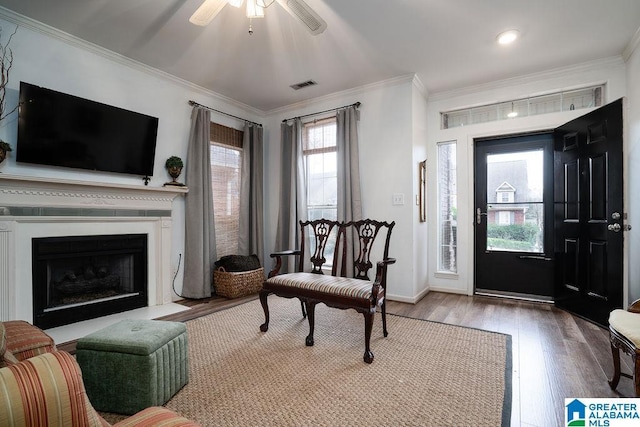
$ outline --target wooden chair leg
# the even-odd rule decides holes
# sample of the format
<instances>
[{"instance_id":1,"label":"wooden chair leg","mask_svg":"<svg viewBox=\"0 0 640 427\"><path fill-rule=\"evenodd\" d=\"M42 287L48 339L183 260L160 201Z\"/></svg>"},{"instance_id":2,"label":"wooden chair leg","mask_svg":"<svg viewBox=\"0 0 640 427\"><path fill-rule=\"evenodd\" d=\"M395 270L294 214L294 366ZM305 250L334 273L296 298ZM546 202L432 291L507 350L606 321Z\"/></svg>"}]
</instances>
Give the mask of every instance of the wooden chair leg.
<instances>
[{"instance_id":1,"label":"wooden chair leg","mask_svg":"<svg viewBox=\"0 0 640 427\"><path fill-rule=\"evenodd\" d=\"M304 301L300 301L301 305L302 314L303 318L306 318L307 314L306 312L305 305Z\"/></svg>"},{"instance_id":2,"label":"wooden chair leg","mask_svg":"<svg viewBox=\"0 0 640 427\"><path fill-rule=\"evenodd\" d=\"M260 327L261 332L265 332L268 330L269 320L269 311L267 302L267 298L269 294L269 292L267 291L261 290L259 294L259 298L264 312L265 317L265 321Z\"/></svg>"},{"instance_id":3,"label":"wooden chair leg","mask_svg":"<svg viewBox=\"0 0 640 427\"><path fill-rule=\"evenodd\" d=\"M383 333L384 337L387 337L388 335L386 317L386 299L384 299L382 303L381 310L381 314L383 326Z\"/></svg>"},{"instance_id":4,"label":"wooden chair leg","mask_svg":"<svg viewBox=\"0 0 640 427\"><path fill-rule=\"evenodd\" d=\"M314 337L315 315L315 309L316 303L307 301L306 303L307 315L310 331L309 329L309 334L306 338L305 342L307 346L314 346Z\"/></svg>"},{"instance_id":5,"label":"wooden chair leg","mask_svg":"<svg viewBox=\"0 0 640 427\"><path fill-rule=\"evenodd\" d=\"M374 318L374 313L370 312L364 313L365 323L365 350L363 358L364 362L369 364L373 362L374 358L374 354L370 351L370 341Z\"/></svg>"},{"instance_id":6,"label":"wooden chair leg","mask_svg":"<svg viewBox=\"0 0 640 427\"><path fill-rule=\"evenodd\" d=\"M640 397L640 359L636 349L636 353L633 354L632 359L633 357L634 369L634 374L633 376L635 388L635 393L636 397Z\"/></svg>"},{"instance_id":7,"label":"wooden chair leg","mask_svg":"<svg viewBox=\"0 0 640 427\"><path fill-rule=\"evenodd\" d=\"M614 390L616 389L620 379L621 374L620 359L620 352L619 348L611 344L611 349L613 358L614 372L612 379L608 381L611 389Z\"/></svg>"}]
</instances>

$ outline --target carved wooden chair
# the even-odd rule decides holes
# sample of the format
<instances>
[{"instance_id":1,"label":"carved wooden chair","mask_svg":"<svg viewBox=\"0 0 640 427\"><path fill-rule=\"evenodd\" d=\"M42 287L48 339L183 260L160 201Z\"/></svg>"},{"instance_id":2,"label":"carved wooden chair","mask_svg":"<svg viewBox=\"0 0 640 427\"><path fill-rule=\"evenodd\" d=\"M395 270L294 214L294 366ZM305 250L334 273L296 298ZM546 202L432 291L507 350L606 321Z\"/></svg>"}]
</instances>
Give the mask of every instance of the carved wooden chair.
<instances>
[{"instance_id":1,"label":"carved wooden chair","mask_svg":"<svg viewBox=\"0 0 640 427\"><path fill-rule=\"evenodd\" d=\"M384 337L388 335L386 321L386 290L387 266L396 262L388 256L390 238L395 222L390 223L368 219L344 223L322 219L311 221L300 221L301 240L299 249L290 251L278 252L271 255L277 261L264 284L259 296L265 313L265 323L259 328L264 332L268 330L269 316L267 296L271 293L284 297L300 299L303 313L308 318L310 330L305 345L310 346L314 345L315 306L320 303L339 309L354 309L365 316L365 345L364 362L371 363L374 357L370 349L370 340L375 312L380 306ZM370 270L374 267L370 257L379 233L383 238L380 260L376 265L376 272L374 280L370 280ZM278 274L282 265L282 257L298 255L298 271L294 273ZM333 253L330 274L325 274L323 267L327 262L326 251ZM309 259L304 256L307 250L312 254ZM329 238L335 229L335 240ZM328 247L335 241L335 248Z\"/></svg>"},{"instance_id":2,"label":"carved wooden chair","mask_svg":"<svg viewBox=\"0 0 640 427\"><path fill-rule=\"evenodd\" d=\"M627 310L617 309L611 312L609 318L610 341L613 358L614 370L613 378L609 381L610 388L615 390L619 382L621 376L634 379L635 393L636 397L640 397L640 298L631 304ZM632 357L634 374L632 375L621 372L620 361L620 350Z\"/></svg>"}]
</instances>

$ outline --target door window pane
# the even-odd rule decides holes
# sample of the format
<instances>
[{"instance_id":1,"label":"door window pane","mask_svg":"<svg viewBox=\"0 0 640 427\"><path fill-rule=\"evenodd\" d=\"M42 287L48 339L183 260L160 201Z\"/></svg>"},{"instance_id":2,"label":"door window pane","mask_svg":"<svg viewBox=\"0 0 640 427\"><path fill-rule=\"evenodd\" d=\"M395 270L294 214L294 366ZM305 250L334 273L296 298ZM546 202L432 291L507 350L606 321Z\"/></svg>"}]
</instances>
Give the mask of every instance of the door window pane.
<instances>
[{"instance_id":1,"label":"door window pane","mask_svg":"<svg viewBox=\"0 0 640 427\"><path fill-rule=\"evenodd\" d=\"M544 245L543 172L544 167L542 150L528 151L487 155L487 241L486 250L542 253Z\"/></svg>"}]
</instances>

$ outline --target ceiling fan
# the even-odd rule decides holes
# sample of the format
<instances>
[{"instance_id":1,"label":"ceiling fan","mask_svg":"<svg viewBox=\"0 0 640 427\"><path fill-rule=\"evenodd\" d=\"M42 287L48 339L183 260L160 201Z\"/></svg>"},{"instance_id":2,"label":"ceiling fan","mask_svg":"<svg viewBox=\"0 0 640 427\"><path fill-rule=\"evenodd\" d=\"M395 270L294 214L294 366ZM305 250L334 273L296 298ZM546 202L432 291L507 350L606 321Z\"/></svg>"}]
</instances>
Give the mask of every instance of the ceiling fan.
<instances>
[{"instance_id":1,"label":"ceiling fan","mask_svg":"<svg viewBox=\"0 0 640 427\"><path fill-rule=\"evenodd\" d=\"M297 18L312 35L317 35L323 32L326 28L327 24L317 13L302 0L247 0L246 11L247 9L247 17L251 19L264 17L264 10L276 1L291 15ZM195 25L204 26L208 25L222 9L227 3L237 8L241 7L244 0L205 0L190 18L189 21ZM253 33L252 29L250 24L249 30L249 34Z\"/></svg>"}]
</instances>

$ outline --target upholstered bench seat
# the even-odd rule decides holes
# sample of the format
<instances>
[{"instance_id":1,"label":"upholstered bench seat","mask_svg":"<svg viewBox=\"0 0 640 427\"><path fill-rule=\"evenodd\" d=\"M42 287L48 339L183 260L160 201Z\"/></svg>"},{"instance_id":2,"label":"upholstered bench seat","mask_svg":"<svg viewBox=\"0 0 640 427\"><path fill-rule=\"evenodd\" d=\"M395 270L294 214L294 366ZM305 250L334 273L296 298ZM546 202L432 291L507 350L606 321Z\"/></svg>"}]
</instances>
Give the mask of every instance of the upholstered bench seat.
<instances>
[{"instance_id":1,"label":"upholstered bench seat","mask_svg":"<svg viewBox=\"0 0 640 427\"><path fill-rule=\"evenodd\" d=\"M302 272L277 275L266 280L271 287L283 286L289 288L295 288L302 294L306 291L315 294L322 294L331 295L363 300L368 300L371 296L373 282L365 280L344 277L340 277Z\"/></svg>"},{"instance_id":2,"label":"upholstered bench seat","mask_svg":"<svg viewBox=\"0 0 640 427\"><path fill-rule=\"evenodd\" d=\"M609 380L609 384L612 390L616 389L621 376L633 379L636 397L640 397L640 299L635 301L629 306L627 310L617 309L610 312L609 321L610 343L612 352L614 369L613 377ZM631 356L633 364L633 375L621 372L620 359L620 350Z\"/></svg>"},{"instance_id":3,"label":"upholstered bench seat","mask_svg":"<svg viewBox=\"0 0 640 427\"><path fill-rule=\"evenodd\" d=\"M188 382L188 362L186 326L182 323L176 322L146 320L124 320L82 338L78 341L76 357L81 368L87 393L92 404L97 410L125 414L133 414L145 408L164 404Z\"/></svg>"},{"instance_id":4,"label":"upholstered bench seat","mask_svg":"<svg viewBox=\"0 0 640 427\"><path fill-rule=\"evenodd\" d=\"M311 221L300 221L300 249L272 253L270 257L275 258L275 265L264 282L259 295L265 316L265 322L260 325L260 331L267 332L269 325L268 295L273 294L288 298L297 298L301 301L303 316L307 316L309 323L309 333L305 340L307 346L314 346L315 306L320 303L339 309L354 309L364 315L365 325L365 351L363 357L364 363L373 363L374 355L370 348L370 341L374 315L379 306L382 314L383 336L387 336L385 304L387 266L395 263L395 259L388 256L391 232L395 224L368 219L344 223L326 219L318 219ZM298 272L280 274L283 258L287 256L298 256ZM327 275L325 251L330 241L334 242L331 273ZM376 251L372 252L376 238L382 229L382 245ZM370 259L370 254L382 252L382 259L374 264ZM309 260L305 260L305 247L315 248ZM370 280L369 272L375 264L375 280ZM304 271L307 261L313 266L310 272ZM309 243L305 243L306 235L309 239Z\"/></svg>"},{"instance_id":5,"label":"upholstered bench seat","mask_svg":"<svg viewBox=\"0 0 640 427\"><path fill-rule=\"evenodd\" d=\"M619 333L625 337L637 347L640 348L640 314L620 309L616 309L610 313L609 324Z\"/></svg>"}]
</instances>

